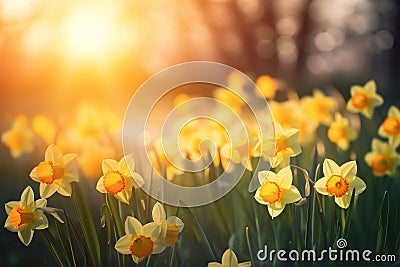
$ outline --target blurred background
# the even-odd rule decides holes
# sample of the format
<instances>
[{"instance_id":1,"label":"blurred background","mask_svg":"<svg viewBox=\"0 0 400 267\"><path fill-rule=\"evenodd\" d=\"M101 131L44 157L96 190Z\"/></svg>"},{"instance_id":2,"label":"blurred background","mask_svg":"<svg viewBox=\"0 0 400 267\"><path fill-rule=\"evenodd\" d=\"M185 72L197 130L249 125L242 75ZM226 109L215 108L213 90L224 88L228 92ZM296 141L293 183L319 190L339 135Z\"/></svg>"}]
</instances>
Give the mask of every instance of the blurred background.
<instances>
[{"instance_id":1,"label":"blurred background","mask_svg":"<svg viewBox=\"0 0 400 267\"><path fill-rule=\"evenodd\" d=\"M112 136L108 139L94 143L88 139L80 140L84 150L92 152L92 156L83 157L87 162L94 161L93 154L100 158L121 156L121 151L113 151L111 144L119 134L119 127L128 102L133 93L147 78L166 67L179 63L196 60L215 61L230 65L247 74L254 80L263 73L283 81L301 95L310 94L314 88L336 88L348 99L351 84L363 84L370 79L375 79L380 93L393 104L399 104L400 72L400 24L399 3L393 0L266 0L198 0L176 1L157 0L143 1L134 0L96 1L0 0L0 134L10 129L17 116L23 114L29 122L39 114L54 122L58 128L66 129L86 125L77 133L86 136L96 127L105 128ZM29 184L36 186L27 175L42 157L43 151L38 150L14 159L5 145L0 144L0 203L17 199L25 186ZM14 234L1 229L0 245L5 265L54 264L47 250L40 254L41 242L39 236L35 236L30 248L26 250ZM83 170L86 175L96 177L99 170ZM5 212L0 212L0 221L5 221ZM93 187L93 181L84 181ZM100 125L92 122L104 121Z\"/></svg>"}]
</instances>

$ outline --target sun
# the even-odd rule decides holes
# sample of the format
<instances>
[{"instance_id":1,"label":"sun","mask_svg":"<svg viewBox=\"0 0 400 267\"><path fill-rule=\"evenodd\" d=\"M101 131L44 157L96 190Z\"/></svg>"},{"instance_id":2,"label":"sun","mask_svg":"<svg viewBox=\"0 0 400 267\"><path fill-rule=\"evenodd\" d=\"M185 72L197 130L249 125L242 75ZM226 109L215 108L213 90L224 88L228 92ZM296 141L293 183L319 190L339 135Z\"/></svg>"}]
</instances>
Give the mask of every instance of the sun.
<instances>
[{"instance_id":1,"label":"sun","mask_svg":"<svg viewBox=\"0 0 400 267\"><path fill-rule=\"evenodd\" d=\"M102 57L112 49L113 32L117 27L116 21L110 9L106 6L92 5L89 6L80 6L69 15L65 20L64 29L65 36L64 38L65 50L68 54L68 57L72 59L83 59L92 58L96 56Z\"/></svg>"}]
</instances>

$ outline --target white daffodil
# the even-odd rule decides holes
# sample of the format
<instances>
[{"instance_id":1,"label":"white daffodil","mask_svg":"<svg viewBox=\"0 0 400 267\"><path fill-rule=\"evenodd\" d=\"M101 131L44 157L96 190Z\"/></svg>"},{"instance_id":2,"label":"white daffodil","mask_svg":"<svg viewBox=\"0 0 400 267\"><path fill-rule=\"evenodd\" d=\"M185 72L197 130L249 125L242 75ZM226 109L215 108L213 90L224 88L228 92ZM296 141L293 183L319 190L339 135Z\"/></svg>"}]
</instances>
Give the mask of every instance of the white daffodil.
<instances>
[{"instance_id":1,"label":"white daffodil","mask_svg":"<svg viewBox=\"0 0 400 267\"><path fill-rule=\"evenodd\" d=\"M293 203L301 199L300 191L292 184L292 173L289 165L279 171L277 174L273 172L269 171L263 171L259 172L258 178L261 185L256 191L255 198L260 204L267 205L270 216L274 218L280 214L285 208L286 204Z\"/></svg>"},{"instance_id":2,"label":"white daffodil","mask_svg":"<svg viewBox=\"0 0 400 267\"><path fill-rule=\"evenodd\" d=\"M162 241L157 238L160 236L160 226L156 223L152 222L144 225L144 227L135 217L128 216L125 222L125 231L126 235L122 236L116 243L115 248L119 253L128 255L129 253L132 257L134 262L138 263L144 259L152 254L158 254L164 251L165 247Z\"/></svg>"},{"instance_id":3,"label":"white daffodil","mask_svg":"<svg viewBox=\"0 0 400 267\"><path fill-rule=\"evenodd\" d=\"M175 216L171 216L167 218L166 213L161 203L157 202L154 206L152 212L153 221L160 226L160 239L164 242L165 246L173 246L176 242L178 238L179 233L183 230L184 224L181 219Z\"/></svg>"},{"instance_id":4,"label":"white daffodil","mask_svg":"<svg viewBox=\"0 0 400 267\"><path fill-rule=\"evenodd\" d=\"M47 198L51 196L56 192L65 196L71 196L72 191L70 183L74 181L78 183L79 179L76 170L78 154L69 154L63 155L60 149L56 146L52 144L47 147L45 154L45 160L41 162L31 171L30 176L33 180L40 183L40 194L41 198Z\"/></svg>"},{"instance_id":5,"label":"white daffodil","mask_svg":"<svg viewBox=\"0 0 400 267\"><path fill-rule=\"evenodd\" d=\"M339 167L333 160L329 159L325 159L323 166L324 177L323 177L316 181L314 187L317 192L324 195L334 196L336 204L342 208L347 209L349 206L353 190L354 188L356 196L361 193L366 189L366 185L364 181L360 178L356 176L357 170L357 165L355 161L350 161L346 163Z\"/></svg>"},{"instance_id":6,"label":"white daffodil","mask_svg":"<svg viewBox=\"0 0 400 267\"><path fill-rule=\"evenodd\" d=\"M232 250L228 249L224 252L224 253L222 257L222 263L215 262L211 262L206 266L211 267L251 267L251 262L248 262L238 263L238 260L235 254Z\"/></svg>"},{"instance_id":7,"label":"white daffodil","mask_svg":"<svg viewBox=\"0 0 400 267\"><path fill-rule=\"evenodd\" d=\"M103 175L98 181L96 187L97 190L102 193L107 193L113 196L122 202L128 204L132 194L132 187L137 188L141 187L144 183L142 176L135 172L133 172L135 165L132 155L127 155L118 162L112 159L107 159L103 160L102 165Z\"/></svg>"},{"instance_id":8,"label":"white daffodil","mask_svg":"<svg viewBox=\"0 0 400 267\"><path fill-rule=\"evenodd\" d=\"M27 246L29 245L32 239L35 230L39 230L44 229L48 227L48 221L42 210L38 209L39 208L46 207L47 202L46 199L41 199L34 201L34 193L31 187L27 186L22 193L20 201L11 201L5 204L5 209L8 216L5 223L4 227L12 232L17 232L19 238L24 245Z\"/></svg>"}]
</instances>

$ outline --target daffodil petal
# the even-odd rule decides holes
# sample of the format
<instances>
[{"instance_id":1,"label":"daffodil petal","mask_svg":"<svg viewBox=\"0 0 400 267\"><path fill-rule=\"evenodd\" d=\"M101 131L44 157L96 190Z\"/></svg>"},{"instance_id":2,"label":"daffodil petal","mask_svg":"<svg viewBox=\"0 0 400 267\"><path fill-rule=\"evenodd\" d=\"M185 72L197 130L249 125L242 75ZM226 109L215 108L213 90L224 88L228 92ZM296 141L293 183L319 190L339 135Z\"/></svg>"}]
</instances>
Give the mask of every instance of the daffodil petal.
<instances>
[{"instance_id":1,"label":"daffodil petal","mask_svg":"<svg viewBox=\"0 0 400 267\"><path fill-rule=\"evenodd\" d=\"M350 91L352 96L357 93L363 92L364 90L364 88L358 85L353 85L352 87L351 85Z\"/></svg>"},{"instance_id":2,"label":"daffodil petal","mask_svg":"<svg viewBox=\"0 0 400 267\"><path fill-rule=\"evenodd\" d=\"M77 174L78 173L72 172L68 172L64 174L64 176L63 180L69 183L74 182L79 182L79 178Z\"/></svg>"},{"instance_id":3,"label":"daffodil petal","mask_svg":"<svg viewBox=\"0 0 400 267\"><path fill-rule=\"evenodd\" d=\"M74 153L70 153L63 156L64 164L64 169L65 169L69 170L74 168L76 166L78 159L78 155Z\"/></svg>"},{"instance_id":4,"label":"daffodil petal","mask_svg":"<svg viewBox=\"0 0 400 267\"><path fill-rule=\"evenodd\" d=\"M58 190L59 186L55 185L54 183L50 184L41 183L39 189L40 193L40 197L43 198L47 198L51 196Z\"/></svg>"},{"instance_id":5,"label":"daffodil petal","mask_svg":"<svg viewBox=\"0 0 400 267\"><path fill-rule=\"evenodd\" d=\"M395 118L400 116L400 113L399 109L395 106L391 106L389 109L388 113L388 117Z\"/></svg>"},{"instance_id":6,"label":"daffodil petal","mask_svg":"<svg viewBox=\"0 0 400 267\"><path fill-rule=\"evenodd\" d=\"M48 228L48 220L46 216L42 212L41 216L37 217L32 223L30 227L33 229L41 230L44 229Z\"/></svg>"},{"instance_id":7,"label":"daffodil petal","mask_svg":"<svg viewBox=\"0 0 400 267\"><path fill-rule=\"evenodd\" d=\"M276 177L277 182L281 188L288 189L291 187L293 177L292 176L292 172L289 165L279 171Z\"/></svg>"},{"instance_id":8,"label":"daffodil petal","mask_svg":"<svg viewBox=\"0 0 400 267\"><path fill-rule=\"evenodd\" d=\"M29 186L27 186L24 190L21 195L20 205L25 208L30 206L33 202L34 204L34 194L32 188Z\"/></svg>"},{"instance_id":9,"label":"daffodil petal","mask_svg":"<svg viewBox=\"0 0 400 267\"><path fill-rule=\"evenodd\" d=\"M107 193L107 192L104 186L104 174L98 181L96 185L96 190L97 190L102 193Z\"/></svg>"},{"instance_id":10,"label":"daffodil petal","mask_svg":"<svg viewBox=\"0 0 400 267\"><path fill-rule=\"evenodd\" d=\"M244 263L240 263L239 262L238 267L251 267L251 262L242 262Z\"/></svg>"},{"instance_id":11,"label":"daffodil petal","mask_svg":"<svg viewBox=\"0 0 400 267\"><path fill-rule=\"evenodd\" d=\"M116 160L110 159L106 159L102 161L102 168L103 174L106 174L108 172L117 170L118 166L118 162Z\"/></svg>"},{"instance_id":12,"label":"daffodil petal","mask_svg":"<svg viewBox=\"0 0 400 267\"><path fill-rule=\"evenodd\" d=\"M318 179L314 185L315 190L319 193L325 195L329 195L326 189L326 185L327 181L329 178L327 177L323 177L319 179Z\"/></svg>"},{"instance_id":13,"label":"daffodil petal","mask_svg":"<svg viewBox=\"0 0 400 267\"><path fill-rule=\"evenodd\" d=\"M130 247L131 240L133 239L133 235L129 234L122 236L117 242L116 241L115 248L119 253L124 254L131 254Z\"/></svg>"},{"instance_id":14,"label":"daffodil petal","mask_svg":"<svg viewBox=\"0 0 400 267\"><path fill-rule=\"evenodd\" d=\"M132 257L133 261L137 264L143 260L144 258L145 257L140 258L132 255Z\"/></svg>"},{"instance_id":15,"label":"daffodil petal","mask_svg":"<svg viewBox=\"0 0 400 267\"><path fill-rule=\"evenodd\" d=\"M153 222L149 223L148 223L143 226L143 231L146 235L150 236L153 240L156 240L160 235L160 227L157 223Z\"/></svg>"},{"instance_id":16,"label":"daffodil petal","mask_svg":"<svg viewBox=\"0 0 400 267\"><path fill-rule=\"evenodd\" d=\"M166 214L164 209L161 203L157 202L153 207L152 211L152 215L153 221L157 223L161 223L162 221L166 219Z\"/></svg>"},{"instance_id":17,"label":"daffodil petal","mask_svg":"<svg viewBox=\"0 0 400 267\"><path fill-rule=\"evenodd\" d=\"M40 180L36 173L37 171L37 167L36 167L33 169L32 170L29 175L31 178L32 179L37 182L40 182Z\"/></svg>"},{"instance_id":18,"label":"daffodil petal","mask_svg":"<svg viewBox=\"0 0 400 267\"><path fill-rule=\"evenodd\" d=\"M131 216L128 216L125 222L125 233L128 234L128 233L134 236L138 236L137 235L142 233L142 224L135 218Z\"/></svg>"},{"instance_id":19,"label":"daffodil petal","mask_svg":"<svg viewBox=\"0 0 400 267\"><path fill-rule=\"evenodd\" d=\"M144 185L144 181L143 177L139 174L135 172L133 172L132 175L132 177L135 183L133 185L136 189L142 187Z\"/></svg>"},{"instance_id":20,"label":"daffodil petal","mask_svg":"<svg viewBox=\"0 0 400 267\"><path fill-rule=\"evenodd\" d=\"M45 152L45 159L46 161L50 161L54 164L56 165L63 166L64 162L63 157L63 155L60 149L56 146L52 144L48 146Z\"/></svg>"},{"instance_id":21,"label":"daffodil petal","mask_svg":"<svg viewBox=\"0 0 400 267\"><path fill-rule=\"evenodd\" d=\"M268 211L270 215L272 218L272 219L276 217L281 214L284 209L285 205L282 205L284 206L280 209L272 209L269 205L268 207Z\"/></svg>"},{"instance_id":22,"label":"daffodil petal","mask_svg":"<svg viewBox=\"0 0 400 267\"><path fill-rule=\"evenodd\" d=\"M352 178L356 175L357 171L357 165L355 161L350 161L345 163L340 167L342 176L346 178Z\"/></svg>"},{"instance_id":23,"label":"daffodil petal","mask_svg":"<svg viewBox=\"0 0 400 267\"><path fill-rule=\"evenodd\" d=\"M229 249L224 252L224 253L221 260L222 262L222 266L235 266L239 263L238 262L237 258L235 254L232 250Z\"/></svg>"},{"instance_id":24,"label":"daffodil petal","mask_svg":"<svg viewBox=\"0 0 400 267\"><path fill-rule=\"evenodd\" d=\"M132 192L131 188L125 188L125 189L118 193L113 196L118 199L118 200L127 204L129 204L129 201L131 197L132 193Z\"/></svg>"},{"instance_id":25,"label":"daffodil petal","mask_svg":"<svg viewBox=\"0 0 400 267\"><path fill-rule=\"evenodd\" d=\"M166 247L161 240L157 240L155 241L154 242L153 250L152 254L159 254L163 252L166 248Z\"/></svg>"},{"instance_id":26,"label":"daffodil petal","mask_svg":"<svg viewBox=\"0 0 400 267\"><path fill-rule=\"evenodd\" d=\"M356 113L360 111L356 109L352 103L350 99L349 101L346 105L346 110L348 110L349 112Z\"/></svg>"},{"instance_id":27,"label":"daffodil petal","mask_svg":"<svg viewBox=\"0 0 400 267\"><path fill-rule=\"evenodd\" d=\"M332 160L327 158L327 159L324 160L323 167L324 176L326 177L330 177L333 175L341 175L341 170L339 166Z\"/></svg>"},{"instance_id":28,"label":"daffodil petal","mask_svg":"<svg viewBox=\"0 0 400 267\"><path fill-rule=\"evenodd\" d=\"M13 232L18 232L18 229L15 229L13 225L11 223L9 219L9 218L8 216L5 222L4 227L5 228L10 231Z\"/></svg>"},{"instance_id":29,"label":"daffodil petal","mask_svg":"<svg viewBox=\"0 0 400 267\"><path fill-rule=\"evenodd\" d=\"M8 216L9 213L12 209L13 208L16 206L20 205L20 201L9 201L11 202L7 202L5 205L5 209Z\"/></svg>"},{"instance_id":30,"label":"daffodil petal","mask_svg":"<svg viewBox=\"0 0 400 267\"><path fill-rule=\"evenodd\" d=\"M373 95L376 93L376 84L374 80L369 80L364 86L364 88L363 88L368 94Z\"/></svg>"},{"instance_id":31,"label":"daffodil petal","mask_svg":"<svg viewBox=\"0 0 400 267\"><path fill-rule=\"evenodd\" d=\"M175 216L171 216L167 218L166 222L169 224L175 224L177 226L179 234L183 229L184 227L184 225L183 221L179 218Z\"/></svg>"},{"instance_id":32,"label":"daffodil petal","mask_svg":"<svg viewBox=\"0 0 400 267\"><path fill-rule=\"evenodd\" d=\"M347 209L349 207L351 198L351 194L349 193L344 194L342 197L335 197L335 203L340 207L344 209Z\"/></svg>"},{"instance_id":33,"label":"daffodil petal","mask_svg":"<svg viewBox=\"0 0 400 267\"><path fill-rule=\"evenodd\" d=\"M276 182L278 178L276 173L272 172L273 171L268 171L266 174L265 179L268 181L272 182Z\"/></svg>"},{"instance_id":34,"label":"daffodil petal","mask_svg":"<svg viewBox=\"0 0 400 267\"><path fill-rule=\"evenodd\" d=\"M125 176L131 176L131 172L133 172L135 167L135 163L132 155L126 155L119 161L118 166L118 170Z\"/></svg>"},{"instance_id":35,"label":"daffodil petal","mask_svg":"<svg viewBox=\"0 0 400 267\"><path fill-rule=\"evenodd\" d=\"M267 176L269 171L263 170L265 171L260 171L258 174L258 179L260 184L263 184L266 179Z\"/></svg>"},{"instance_id":36,"label":"daffodil petal","mask_svg":"<svg viewBox=\"0 0 400 267\"><path fill-rule=\"evenodd\" d=\"M209 263L208 263L207 267L222 267L222 264L220 263L215 262L211 262Z\"/></svg>"},{"instance_id":37,"label":"daffodil petal","mask_svg":"<svg viewBox=\"0 0 400 267\"><path fill-rule=\"evenodd\" d=\"M289 190L285 190L283 193L282 200L280 200L284 203L293 203L301 199L301 195L298 189L293 185L292 185Z\"/></svg>"},{"instance_id":38,"label":"daffodil petal","mask_svg":"<svg viewBox=\"0 0 400 267\"><path fill-rule=\"evenodd\" d=\"M70 183L63 180L64 181L61 181L57 190L58 193L64 196L71 196L72 192L72 189Z\"/></svg>"},{"instance_id":39,"label":"daffodil petal","mask_svg":"<svg viewBox=\"0 0 400 267\"><path fill-rule=\"evenodd\" d=\"M365 182L360 178L356 176L352 183L350 185L349 192L352 192L353 188L355 189L355 194L357 195L361 193L365 190L367 186Z\"/></svg>"},{"instance_id":40,"label":"daffodil petal","mask_svg":"<svg viewBox=\"0 0 400 267\"><path fill-rule=\"evenodd\" d=\"M18 232L18 236L21 242L26 246L28 246L30 243L32 239L34 231L32 230L28 227L27 227Z\"/></svg>"},{"instance_id":41,"label":"daffodil petal","mask_svg":"<svg viewBox=\"0 0 400 267\"><path fill-rule=\"evenodd\" d=\"M41 207L46 207L47 203L47 200L43 198L36 200L35 203L36 208Z\"/></svg>"}]
</instances>

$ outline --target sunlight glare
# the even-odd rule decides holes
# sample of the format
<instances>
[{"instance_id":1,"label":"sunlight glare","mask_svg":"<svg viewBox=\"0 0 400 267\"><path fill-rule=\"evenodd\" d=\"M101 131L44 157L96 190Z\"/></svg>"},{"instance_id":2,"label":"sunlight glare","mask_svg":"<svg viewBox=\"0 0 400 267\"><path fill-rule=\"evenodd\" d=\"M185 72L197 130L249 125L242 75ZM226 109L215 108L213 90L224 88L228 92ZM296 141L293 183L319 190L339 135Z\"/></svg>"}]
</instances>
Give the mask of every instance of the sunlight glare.
<instances>
[{"instance_id":1,"label":"sunlight glare","mask_svg":"<svg viewBox=\"0 0 400 267\"><path fill-rule=\"evenodd\" d=\"M115 19L112 15L114 14L109 14L110 8L105 6L89 6L85 7L80 7L67 18L65 26L65 39L66 49L69 55L68 56L74 59L83 59L92 58L99 55L103 56L112 47L113 31L117 28Z\"/></svg>"}]
</instances>

